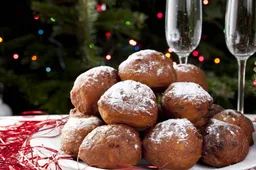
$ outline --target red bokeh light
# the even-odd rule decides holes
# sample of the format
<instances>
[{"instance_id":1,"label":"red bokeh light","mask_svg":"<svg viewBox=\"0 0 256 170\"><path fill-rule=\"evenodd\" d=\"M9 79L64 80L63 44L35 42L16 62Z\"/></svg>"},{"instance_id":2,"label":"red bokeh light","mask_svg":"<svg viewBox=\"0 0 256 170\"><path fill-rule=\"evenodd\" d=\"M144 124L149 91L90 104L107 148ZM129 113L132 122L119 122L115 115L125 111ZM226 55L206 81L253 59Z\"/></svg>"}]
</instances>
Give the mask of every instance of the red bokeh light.
<instances>
[{"instance_id":1,"label":"red bokeh light","mask_svg":"<svg viewBox=\"0 0 256 170\"><path fill-rule=\"evenodd\" d=\"M110 32L106 32L105 36L108 38L112 35L111 34Z\"/></svg>"},{"instance_id":2,"label":"red bokeh light","mask_svg":"<svg viewBox=\"0 0 256 170\"><path fill-rule=\"evenodd\" d=\"M195 50L196 51L193 51L192 55L196 57L199 55L199 52Z\"/></svg>"},{"instance_id":3,"label":"red bokeh light","mask_svg":"<svg viewBox=\"0 0 256 170\"><path fill-rule=\"evenodd\" d=\"M163 13L161 12L160 11L157 15L157 16L159 19L163 18Z\"/></svg>"},{"instance_id":4,"label":"red bokeh light","mask_svg":"<svg viewBox=\"0 0 256 170\"><path fill-rule=\"evenodd\" d=\"M34 15L34 19L37 20L39 19L39 15Z\"/></svg>"},{"instance_id":5,"label":"red bokeh light","mask_svg":"<svg viewBox=\"0 0 256 170\"><path fill-rule=\"evenodd\" d=\"M253 83L254 86L256 86L256 80L254 80Z\"/></svg>"},{"instance_id":6,"label":"red bokeh light","mask_svg":"<svg viewBox=\"0 0 256 170\"><path fill-rule=\"evenodd\" d=\"M14 54L13 57L15 60L19 58L19 55L18 54Z\"/></svg>"},{"instance_id":7,"label":"red bokeh light","mask_svg":"<svg viewBox=\"0 0 256 170\"><path fill-rule=\"evenodd\" d=\"M204 60L204 56L201 56L197 59L201 62L205 61Z\"/></svg>"},{"instance_id":8,"label":"red bokeh light","mask_svg":"<svg viewBox=\"0 0 256 170\"><path fill-rule=\"evenodd\" d=\"M97 6L96 4L96 9L100 12L102 12L102 7L99 3Z\"/></svg>"}]
</instances>

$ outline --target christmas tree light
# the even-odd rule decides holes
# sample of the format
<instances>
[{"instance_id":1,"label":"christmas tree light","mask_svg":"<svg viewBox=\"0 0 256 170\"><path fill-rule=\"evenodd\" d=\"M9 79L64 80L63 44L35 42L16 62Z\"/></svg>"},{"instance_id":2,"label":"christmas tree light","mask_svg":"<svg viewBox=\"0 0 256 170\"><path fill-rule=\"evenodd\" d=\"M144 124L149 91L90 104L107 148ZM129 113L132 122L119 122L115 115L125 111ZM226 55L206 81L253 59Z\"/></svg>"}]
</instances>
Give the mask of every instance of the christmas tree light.
<instances>
[{"instance_id":1,"label":"christmas tree light","mask_svg":"<svg viewBox=\"0 0 256 170\"><path fill-rule=\"evenodd\" d=\"M112 56L108 54L107 56L106 54L106 60L111 60Z\"/></svg>"},{"instance_id":2,"label":"christmas tree light","mask_svg":"<svg viewBox=\"0 0 256 170\"><path fill-rule=\"evenodd\" d=\"M195 50L195 52L194 50L192 54L195 58L196 57L199 55L199 52Z\"/></svg>"},{"instance_id":3,"label":"christmas tree light","mask_svg":"<svg viewBox=\"0 0 256 170\"><path fill-rule=\"evenodd\" d=\"M50 67L46 67L46 72L51 72L51 68Z\"/></svg>"},{"instance_id":4,"label":"christmas tree light","mask_svg":"<svg viewBox=\"0 0 256 170\"><path fill-rule=\"evenodd\" d=\"M165 55L168 59L169 57L170 59L171 55L170 53L166 53Z\"/></svg>"},{"instance_id":5,"label":"christmas tree light","mask_svg":"<svg viewBox=\"0 0 256 170\"><path fill-rule=\"evenodd\" d=\"M18 54L14 54L13 57L16 61L19 57L19 55Z\"/></svg>"},{"instance_id":6,"label":"christmas tree light","mask_svg":"<svg viewBox=\"0 0 256 170\"><path fill-rule=\"evenodd\" d=\"M157 18L159 18L159 19L163 18L163 14L164 13L161 12L157 13Z\"/></svg>"},{"instance_id":7,"label":"christmas tree light","mask_svg":"<svg viewBox=\"0 0 256 170\"><path fill-rule=\"evenodd\" d=\"M35 61L39 58L35 55L31 57L32 62L33 61Z\"/></svg>"},{"instance_id":8,"label":"christmas tree light","mask_svg":"<svg viewBox=\"0 0 256 170\"><path fill-rule=\"evenodd\" d=\"M204 60L204 56L201 56L197 59L201 62L205 61Z\"/></svg>"},{"instance_id":9,"label":"christmas tree light","mask_svg":"<svg viewBox=\"0 0 256 170\"><path fill-rule=\"evenodd\" d=\"M137 44L137 42L135 40L131 39L130 41L129 39L129 44L132 46L136 46Z\"/></svg>"},{"instance_id":10,"label":"christmas tree light","mask_svg":"<svg viewBox=\"0 0 256 170\"><path fill-rule=\"evenodd\" d=\"M134 50L138 51L140 49L139 46L135 46L134 49Z\"/></svg>"},{"instance_id":11,"label":"christmas tree light","mask_svg":"<svg viewBox=\"0 0 256 170\"><path fill-rule=\"evenodd\" d=\"M112 35L111 34L110 32L106 32L105 36L108 38Z\"/></svg>"},{"instance_id":12,"label":"christmas tree light","mask_svg":"<svg viewBox=\"0 0 256 170\"><path fill-rule=\"evenodd\" d=\"M34 15L34 19L37 20L39 19L39 15Z\"/></svg>"},{"instance_id":13,"label":"christmas tree light","mask_svg":"<svg viewBox=\"0 0 256 170\"><path fill-rule=\"evenodd\" d=\"M52 17L49 19L53 22L57 21Z\"/></svg>"},{"instance_id":14,"label":"christmas tree light","mask_svg":"<svg viewBox=\"0 0 256 170\"><path fill-rule=\"evenodd\" d=\"M130 25L132 23L130 21L126 21L125 23L126 25Z\"/></svg>"},{"instance_id":15,"label":"christmas tree light","mask_svg":"<svg viewBox=\"0 0 256 170\"><path fill-rule=\"evenodd\" d=\"M1 36L0 38L0 43L4 42L3 41L3 38Z\"/></svg>"},{"instance_id":16,"label":"christmas tree light","mask_svg":"<svg viewBox=\"0 0 256 170\"><path fill-rule=\"evenodd\" d=\"M203 0L203 4L206 5L210 4L209 3L209 1L207 0Z\"/></svg>"},{"instance_id":17,"label":"christmas tree light","mask_svg":"<svg viewBox=\"0 0 256 170\"><path fill-rule=\"evenodd\" d=\"M215 58L214 61L215 64L219 64L220 63L220 59L219 58Z\"/></svg>"},{"instance_id":18,"label":"christmas tree light","mask_svg":"<svg viewBox=\"0 0 256 170\"><path fill-rule=\"evenodd\" d=\"M44 32L41 28L39 31L38 29L38 34L41 35L43 35Z\"/></svg>"}]
</instances>

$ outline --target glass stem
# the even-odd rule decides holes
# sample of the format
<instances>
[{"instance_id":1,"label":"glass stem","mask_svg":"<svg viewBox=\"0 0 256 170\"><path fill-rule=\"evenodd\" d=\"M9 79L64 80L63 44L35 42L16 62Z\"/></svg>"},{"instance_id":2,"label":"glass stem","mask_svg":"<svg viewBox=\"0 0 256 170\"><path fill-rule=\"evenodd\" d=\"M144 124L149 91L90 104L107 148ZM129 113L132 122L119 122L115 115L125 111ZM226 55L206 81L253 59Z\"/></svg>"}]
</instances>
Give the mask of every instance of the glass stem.
<instances>
[{"instance_id":1,"label":"glass stem","mask_svg":"<svg viewBox=\"0 0 256 170\"><path fill-rule=\"evenodd\" d=\"M237 59L238 63L238 68L239 66L238 75L238 97L237 110L242 113L244 114L244 94L245 80L245 76L246 66L247 58L239 59L239 58Z\"/></svg>"},{"instance_id":2,"label":"glass stem","mask_svg":"<svg viewBox=\"0 0 256 170\"><path fill-rule=\"evenodd\" d=\"M179 64L187 64L188 59L188 55L179 55Z\"/></svg>"}]
</instances>

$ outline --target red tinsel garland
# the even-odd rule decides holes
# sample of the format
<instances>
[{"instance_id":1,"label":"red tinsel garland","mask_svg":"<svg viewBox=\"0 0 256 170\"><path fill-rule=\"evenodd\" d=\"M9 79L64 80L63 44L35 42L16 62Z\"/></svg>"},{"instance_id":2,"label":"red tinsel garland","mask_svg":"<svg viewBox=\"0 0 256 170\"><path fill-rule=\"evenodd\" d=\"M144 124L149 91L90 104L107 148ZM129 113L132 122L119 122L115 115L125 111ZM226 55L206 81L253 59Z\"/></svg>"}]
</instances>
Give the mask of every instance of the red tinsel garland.
<instances>
[{"instance_id":1,"label":"red tinsel garland","mask_svg":"<svg viewBox=\"0 0 256 170\"><path fill-rule=\"evenodd\" d=\"M40 131L51 130L62 127L66 122L68 117L64 118L55 120L31 121L21 121L13 125L9 126L0 126L0 169L7 170L31 170L46 169L50 166L55 166L55 169L61 169L58 164L58 160L63 159L73 159L67 155L61 155L58 151L54 149L41 146L30 146L30 140L32 139L33 135ZM43 156L42 151L47 151L52 156ZM52 136L39 136L40 138L44 137L49 138L58 136L59 134ZM47 161L43 165L38 163L43 160Z\"/></svg>"}]
</instances>

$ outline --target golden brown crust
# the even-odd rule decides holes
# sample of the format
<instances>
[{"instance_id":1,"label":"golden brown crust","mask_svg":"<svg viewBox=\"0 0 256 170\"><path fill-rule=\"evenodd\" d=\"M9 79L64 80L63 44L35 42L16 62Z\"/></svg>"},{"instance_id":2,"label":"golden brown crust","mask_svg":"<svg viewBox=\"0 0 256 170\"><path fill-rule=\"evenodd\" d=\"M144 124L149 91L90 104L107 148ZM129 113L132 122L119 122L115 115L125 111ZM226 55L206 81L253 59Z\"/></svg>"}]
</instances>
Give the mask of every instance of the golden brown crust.
<instances>
[{"instance_id":1,"label":"golden brown crust","mask_svg":"<svg viewBox=\"0 0 256 170\"><path fill-rule=\"evenodd\" d=\"M148 128L152 126L156 123L158 114L158 109L156 99L156 97L151 89L147 86L141 83L131 80L125 80L127 81L122 81L114 85L108 90L103 94L98 102L99 111L102 118L107 124L125 124L139 130Z\"/></svg>"},{"instance_id":2,"label":"golden brown crust","mask_svg":"<svg viewBox=\"0 0 256 170\"><path fill-rule=\"evenodd\" d=\"M137 164L141 158L141 143L138 132L131 128L125 125L104 125L93 130L84 140L79 149L79 158L83 161L90 166L93 166L101 168L120 168L120 165L128 165L132 166Z\"/></svg>"},{"instance_id":3,"label":"golden brown crust","mask_svg":"<svg viewBox=\"0 0 256 170\"><path fill-rule=\"evenodd\" d=\"M160 168L166 169L179 170L185 170L190 168L195 165L201 156L202 146L202 137L197 131L193 124L186 119L169 119L169 120L159 123L153 128L148 132L143 141L143 155L146 160L150 163Z\"/></svg>"},{"instance_id":4,"label":"golden brown crust","mask_svg":"<svg viewBox=\"0 0 256 170\"><path fill-rule=\"evenodd\" d=\"M232 124L226 123L215 119L211 119L211 124L205 129L205 133L203 136L204 140L203 142L203 146L202 159L205 163L215 167L222 167L234 164L244 160L248 153L249 149L249 145L245 134L241 128Z\"/></svg>"},{"instance_id":5,"label":"golden brown crust","mask_svg":"<svg viewBox=\"0 0 256 170\"><path fill-rule=\"evenodd\" d=\"M84 115L83 117L70 117L66 124L64 126L62 130L61 141L61 147L64 152L65 153L74 157L77 157L78 153L79 147L85 137L90 132L95 128L103 124L103 122L98 118L94 116L88 116Z\"/></svg>"},{"instance_id":6,"label":"golden brown crust","mask_svg":"<svg viewBox=\"0 0 256 170\"><path fill-rule=\"evenodd\" d=\"M233 124L238 126L244 131L250 146L252 146L254 144L253 137L254 127L252 121L248 118L246 117L241 113L235 110L227 109L215 115L213 118L217 119L221 121L223 121L227 123Z\"/></svg>"},{"instance_id":7,"label":"golden brown crust","mask_svg":"<svg viewBox=\"0 0 256 170\"><path fill-rule=\"evenodd\" d=\"M79 76L77 78L74 83L74 85L70 93L71 99L72 104L76 107L75 108L82 113L90 115L98 115L98 110L97 103L101 95L109 88L113 85L118 82L118 77L117 70L107 66L100 66L91 69L87 71Z\"/></svg>"},{"instance_id":8,"label":"golden brown crust","mask_svg":"<svg viewBox=\"0 0 256 170\"><path fill-rule=\"evenodd\" d=\"M207 114L208 111L213 102L213 100L211 96L199 85L192 82L175 82L170 85L164 93L162 99L162 105L165 112L167 118L186 118L195 124L198 121Z\"/></svg>"},{"instance_id":9,"label":"golden brown crust","mask_svg":"<svg viewBox=\"0 0 256 170\"><path fill-rule=\"evenodd\" d=\"M195 126L198 128L204 128L205 124L206 126L207 124L212 117L218 113L225 110L225 109L221 107L222 106L216 104L212 104L212 105L206 115L202 117L195 123Z\"/></svg>"},{"instance_id":10,"label":"golden brown crust","mask_svg":"<svg viewBox=\"0 0 256 170\"><path fill-rule=\"evenodd\" d=\"M208 91L208 86L206 77L204 72L198 67L194 65L190 64L178 64L174 66L175 72L176 70L177 78L177 82L193 82L199 84L204 90Z\"/></svg>"},{"instance_id":11,"label":"golden brown crust","mask_svg":"<svg viewBox=\"0 0 256 170\"><path fill-rule=\"evenodd\" d=\"M154 50L141 50L141 51L134 53L128 57L128 59L123 62L119 65L118 73L122 81L123 80L135 80L147 85L153 89L159 90L167 88L171 83L176 81L176 75L175 71L173 67L173 63L171 59L166 57L161 53Z\"/></svg>"}]
</instances>

